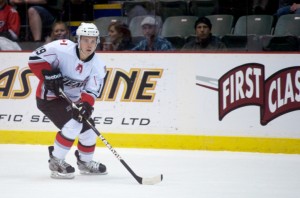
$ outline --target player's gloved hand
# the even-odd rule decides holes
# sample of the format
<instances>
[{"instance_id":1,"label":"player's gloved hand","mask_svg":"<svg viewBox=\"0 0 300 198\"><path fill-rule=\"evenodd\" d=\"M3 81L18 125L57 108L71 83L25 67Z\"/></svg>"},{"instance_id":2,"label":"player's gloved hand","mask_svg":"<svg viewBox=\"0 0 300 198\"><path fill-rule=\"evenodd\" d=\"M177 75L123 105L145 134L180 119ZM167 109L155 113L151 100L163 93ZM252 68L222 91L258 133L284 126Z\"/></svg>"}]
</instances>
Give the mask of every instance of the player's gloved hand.
<instances>
[{"instance_id":1,"label":"player's gloved hand","mask_svg":"<svg viewBox=\"0 0 300 198\"><path fill-rule=\"evenodd\" d=\"M42 73L44 77L44 81L45 89L52 91L58 98L60 94L59 89L60 87L63 91L63 77L59 69L54 69L56 70L50 70L52 71L46 70L42 70Z\"/></svg>"},{"instance_id":2,"label":"player's gloved hand","mask_svg":"<svg viewBox=\"0 0 300 198\"><path fill-rule=\"evenodd\" d=\"M84 120L88 120L91 116L93 112L94 108L87 102L82 102L76 105L79 108L74 108L72 114L73 112L73 118L79 122L82 122Z\"/></svg>"}]
</instances>

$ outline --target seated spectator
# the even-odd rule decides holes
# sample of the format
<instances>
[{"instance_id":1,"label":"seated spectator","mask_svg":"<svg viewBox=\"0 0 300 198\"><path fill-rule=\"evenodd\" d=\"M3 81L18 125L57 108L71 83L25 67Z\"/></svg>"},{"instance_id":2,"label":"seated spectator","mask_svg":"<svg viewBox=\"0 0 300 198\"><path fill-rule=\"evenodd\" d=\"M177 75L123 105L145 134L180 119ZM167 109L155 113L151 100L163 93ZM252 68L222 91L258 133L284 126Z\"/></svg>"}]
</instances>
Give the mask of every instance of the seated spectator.
<instances>
[{"instance_id":1,"label":"seated spectator","mask_svg":"<svg viewBox=\"0 0 300 198\"><path fill-rule=\"evenodd\" d=\"M134 46L132 42L131 32L130 31L127 25L117 21L118 22L112 22L108 27L109 37L106 39L110 41L110 45L108 42L104 42L103 45L103 49L104 51L109 50L118 51L127 50L131 50Z\"/></svg>"},{"instance_id":2,"label":"seated spectator","mask_svg":"<svg viewBox=\"0 0 300 198\"><path fill-rule=\"evenodd\" d=\"M171 43L166 39L162 37L158 36L158 25L156 21L153 17L149 16L148 16L144 18L144 19L141 23L142 31L145 38L138 43L132 50L139 51L162 51L173 50L173 47Z\"/></svg>"},{"instance_id":3,"label":"seated spectator","mask_svg":"<svg viewBox=\"0 0 300 198\"><path fill-rule=\"evenodd\" d=\"M6 0L0 0L0 50L21 50L21 49L17 42L14 41L18 41L18 37L20 32L20 18L18 13L14 8L7 4Z\"/></svg>"},{"instance_id":4,"label":"seated spectator","mask_svg":"<svg viewBox=\"0 0 300 198\"><path fill-rule=\"evenodd\" d=\"M46 37L45 41L45 45L46 44L55 40L64 39L69 39L73 40L70 37L70 33L68 27L66 23L61 21L56 21L52 26L52 30L50 36Z\"/></svg>"},{"instance_id":5,"label":"seated spectator","mask_svg":"<svg viewBox=\"0 0 300 198\"><path fill-rule=\"evenodd\" d=\"M30 4L29 5L28 11L28 19L31 32L32 33L33 41L40 41L44 40L43 35L43 28L52 26L52 25L62 12L63 0L50 1L44 0L10 0L10 3L17 6Z\"/></svg>"},{"instance_id":6,"label":"seated spectator","mask_svg":"<svg viewBox=\"0 0 300 198\"><path fill-rule=\"evenodd\" d=\"M300 0L279 0L279 5L276 15L278 18L283 15L288 14L300 14Z\"/></svg>"},{"instance_id":7,"label":"seated spectator","mask_svg":"<svg viewBox=\"0 0 300 198\"><path fill-rule=\"evenodd\" d=\"M188 42L184 45L182 49L183 51L190 50L202 50L211 51L222 50L226 50L226 47L224 43L217 37L212 35L211 31L212 25L209 19L205 17L200 17L202 18L197 19L194 25L195 32L196 38Z\"/></svg>"},{"instance_id":8,"label":"seated spectator","mask_svg":"<svg viewBox=\"0 0 300 198\"><path fill-rule=\"evenodd\" d=\"M6 0L0 0L0 36L5 37L13 41L17 41L20 31L20 17L18 13L14 8L7 4Z\"/></svg>"}]
</instances>

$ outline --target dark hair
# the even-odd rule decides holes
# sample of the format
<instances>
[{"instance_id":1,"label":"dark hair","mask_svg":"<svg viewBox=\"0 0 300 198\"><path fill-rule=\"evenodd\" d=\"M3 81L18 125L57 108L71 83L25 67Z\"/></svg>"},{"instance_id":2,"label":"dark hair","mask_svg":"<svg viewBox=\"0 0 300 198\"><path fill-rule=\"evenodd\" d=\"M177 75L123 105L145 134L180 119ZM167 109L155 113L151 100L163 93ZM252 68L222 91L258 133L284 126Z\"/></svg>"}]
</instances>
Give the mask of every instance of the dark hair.
<instances>
[{"instance_id":1,"label":"dark hair","mask_svg":"<svg viewBox=\"0 0 300 198\"><path fill-rule=\"evenodd\" d=\"M210 30L212 27L212 25L209 19L205 17L201 17L197 19L194 26L194 29L196 29L196 28L199 23L203 23L207 25L209 28Z\"/></svg>"},{"instance_id":2,"label":"dark hair","mask_svg":"<svg viewBox=\"0 0 300 198\"><path fill-rule=\"evenodd\" d=\"M117 32L122 34L122 37L121 42L116 50L119 51L124 50L128 50L133 48L134 46L132 42L132 37L131 32L128 26L128 25L125 24L119 21L115 21L117 22L113 22L108 26L108 30L112 27L114 27Z\"/></svg>"},{"instance_id":3,"label":"dark hair","mask_svg":"<svg viewBox=\"0 0 300 198\"><path fill-rule=\"evenodd\" d=\"M132 40L131 31L129 29L128 25L125 24L119 21L115 21L117 22L112 22L108 27L109 30L112 26L114 26L116 31L123 34L123 39L131 41Z\"/></svg>"}]
</instances>

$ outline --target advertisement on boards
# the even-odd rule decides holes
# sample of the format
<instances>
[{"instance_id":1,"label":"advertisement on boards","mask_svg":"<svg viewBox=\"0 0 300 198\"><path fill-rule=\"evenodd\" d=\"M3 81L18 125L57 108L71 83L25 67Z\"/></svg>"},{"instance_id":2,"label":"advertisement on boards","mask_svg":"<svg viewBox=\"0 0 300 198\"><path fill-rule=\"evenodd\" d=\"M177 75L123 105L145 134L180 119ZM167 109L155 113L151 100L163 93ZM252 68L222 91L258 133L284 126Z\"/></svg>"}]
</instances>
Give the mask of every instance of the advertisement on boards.
<instances>
[{"instance_id":1,"label":"advertisement on boards","mask_svg":"<svg viewBox=\"0 0 300 198\"><path fill-rule=\"evenodd\" d=\"M116 133L173 134L198 135L233 136L272 137L299 138L298 125L300 102L300 57L296 54L240 54L188 53L97 53L107 63L107 73L103 90L95 105L95 110L93 114L96 127L105 132ZM0 130L49 131L58 130L36 107L35 92L38 80L31 72L27 64L29 53L6 52L0 54L2 62L0 68Z\"/></svg>"}]
</instances>

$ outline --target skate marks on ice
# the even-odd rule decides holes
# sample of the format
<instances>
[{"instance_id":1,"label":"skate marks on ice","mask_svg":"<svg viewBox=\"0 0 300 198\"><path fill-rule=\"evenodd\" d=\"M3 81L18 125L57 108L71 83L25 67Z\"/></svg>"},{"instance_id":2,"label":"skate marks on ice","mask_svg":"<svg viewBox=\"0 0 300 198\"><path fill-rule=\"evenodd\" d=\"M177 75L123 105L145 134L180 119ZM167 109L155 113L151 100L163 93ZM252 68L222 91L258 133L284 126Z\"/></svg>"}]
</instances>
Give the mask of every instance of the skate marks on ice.
<instances>
[{"instance_id":1,"label":"skate marks on ice","mask_svg":"<svg viewBox=\"0 0 300 198\"><path fill-rule=\"evenodd\" d=\"M119 153L125 158L137 174L149 177L163 172L164 179L160 184L148 186L138 184L107 148L96 148L94 158L107 166L108 175L80 175L76 163L76 159L74 155L75 147L73 147L65 160L76 168L75 178L71 180L65 180L51 179L48 167L48 155L47 146L19 145L0 145L0 160L1 164L0 175L0 185L1 197L6 198L41 198L80 197L85 196L117 198L123 197L127 198L180 198L184 197L193 198L241 198L269 198L296 198L300 193L300 155L294 155L223 152L197 151L161 150L141 149L127 149L117 148Z\"/></svg>"}]
</instances>

